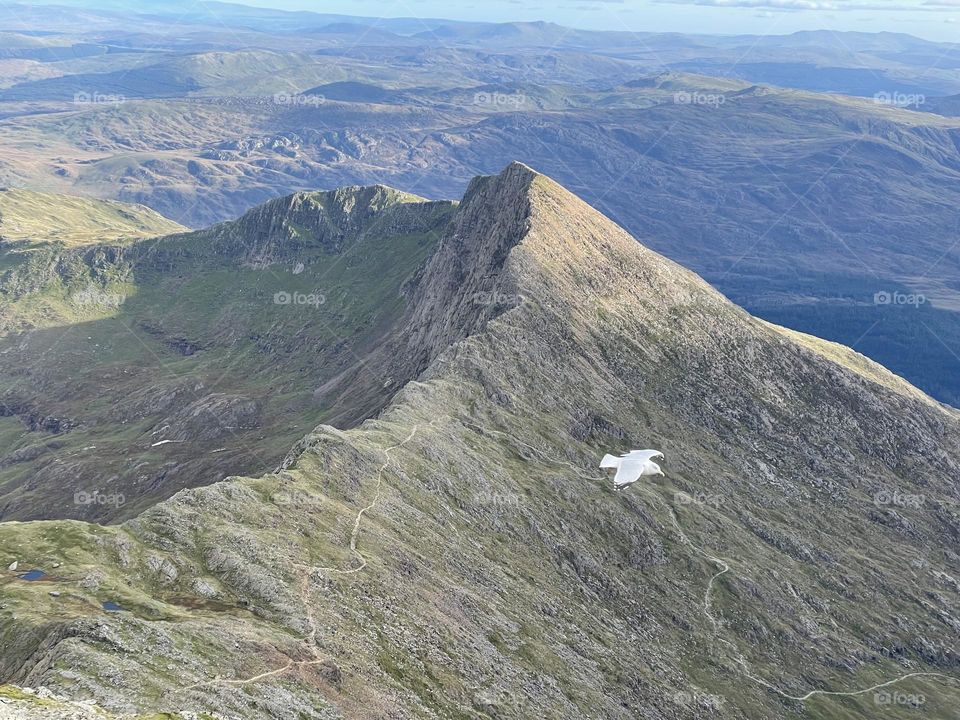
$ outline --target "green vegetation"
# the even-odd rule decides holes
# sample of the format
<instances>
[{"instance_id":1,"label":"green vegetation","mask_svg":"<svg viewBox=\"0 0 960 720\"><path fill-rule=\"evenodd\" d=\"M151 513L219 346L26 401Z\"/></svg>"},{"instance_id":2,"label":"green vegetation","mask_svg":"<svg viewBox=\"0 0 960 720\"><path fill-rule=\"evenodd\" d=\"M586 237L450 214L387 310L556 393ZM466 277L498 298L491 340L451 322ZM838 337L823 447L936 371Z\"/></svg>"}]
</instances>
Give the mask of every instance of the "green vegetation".
<instances>
[{"instance_id":1,"label":"green vegetation","mask_svg":"<svg viewBox=\"0 0 960 720\"><path fill-rule=\"evenodd\" d=\"M121 446L135 463L193 463L200 450L230 441L215 420L241 425L249 416L245 399L257 400L262 426L241 429L244 449L282 437L282 423L318 411L321 421L351 412L356 422L318 426L304 436L273 473L239 476L176 493L118 526L64 520L0 524L0 674L31 667L51 689L121 699L144 713L196 709L241 717L314 717L361 708L399 708L411 718L636 717L653 707L746 720L801 713L839 720L915 717L914 707L869 693L793 700L815 689L854 693L892 680L901 693L922 693L932 712L957 705L959 691L951 645L959 518L953 498L960 433L956 415L849 350L756 321L688 271L638 246L633 238L557 185L519 164L475 184L458 209L370 188L282 199L208 232L169 237L142 255L126 252L139 292L113 317L72 328L104 344L105 364L83 362L78 337L58 351L50 328L29 332L30 345L100 373L85 380L92 423L43 439L74 443L116 440L99 461L119 463ZM595 467L601 454L645 446L663 449L666 474L617 493ZM120 319L134 321L143 345L162 355L173 380L124 384L149 358L118 332ZM185 413L173 379L188 388L231 389L208 394L210 415ZM331 290L320 307L273 306L272 291L310 291ZM4 569L12 561L50 576L31 583ZM116 417L106 418L114 386L127 397ZM30 486L51 494L36 457ZM354 355L339 365L330 342L347 342ZM146 447L156 431L185 443ZM349 301L354 285L380 303ZM207 467L222 470L231 459L218 452ZM42 388L58 382L30 368ZM75 474L80 456L60 455ZM354 334L334 340L329 327Z\"/></svg>"},{"instance_id":2,"label":"green vegetation","mask_svg":"<svg viewBox=\"0 0 960 720\"><path fill-rule=\"evenodd\" d=\"M55 243L68 248L112 242L129 243L135 240L180 232L186 228L145 207L105 200L98 200L18 189L0 188L0 236L5 244L10 241L23 241L15 247L19 249L35 247L40 244Z\"/></svg>"},{"instance_id":3,"label":"green vegetation","mask_svg":"<svg viewBox=\"0 0 960 720\"><path fill-rule=\"evenodd\" d=\"M357 190L299 196L274 203L277 214L268 221L286 223L292 242L273 248L259 245L262 231L257 214L207 231L136 243L121 251L111 245L74 249L56 245L34 248L0 278L0 291L8 296L1 318L8 331L0 340L5 362L0 373L0 401L6 409L1 430L8 438L0 464L0 496L13 501L4 511L7 518L74 516L107 520L129 517L183 487L206 483L253 468L270 470L310 428L333 419L348 424L362 419L377 395L343 401L335 390L339 376L360 369L379 338L405 315L404 285L433 249L454 206L384 190L365 197ZM19 435L10 421L19 419Z\"/></svg>"}]
</instances>

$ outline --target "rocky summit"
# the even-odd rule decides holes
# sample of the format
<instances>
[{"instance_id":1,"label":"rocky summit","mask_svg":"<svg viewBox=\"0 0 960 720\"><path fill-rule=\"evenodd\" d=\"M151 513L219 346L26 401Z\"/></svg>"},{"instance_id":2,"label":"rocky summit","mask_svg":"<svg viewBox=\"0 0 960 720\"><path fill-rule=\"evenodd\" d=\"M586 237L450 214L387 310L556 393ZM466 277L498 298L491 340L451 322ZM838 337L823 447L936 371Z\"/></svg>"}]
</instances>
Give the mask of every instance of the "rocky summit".
<instances>
[{"instance_id":1,"label":"rocky summit","mask_svg":"<svg viewBox=\"0 0 960 720\"><path fill-rule=\"evenodd\" d=\"M352 422L320 425L300 440L272 473L183 489L117 526L55 520L0 523L0 569L0 604L0 717L83 705L115 718L169 713L206 718L652 719L950 718L960 704L960 511L958 507L959 415L850 349L766 324L735 306L695 275L654 252L553 181L519 163L494 176L473 179L460 205L432 209L444 215L438 239L383 303L405 303L389 322L366 324L352 364L331 380ZM329 196L268 204L248 215L244 266L270 263L303 237L322 238L334 253L347 234L318 231ZM604 454L648 447L663 450L663 471L618 493L597 465ZM401 263L409 245L380 243L378 262ZM318 358L334 340L311 332L309 314L300 320ZM374 202L391 191L374 189L349 195ZM223 227L207 239L236 250ZM360 278L372 252L349 264ZM169 246L172 261L190 248Z\"/></svg>"}]
</instances>

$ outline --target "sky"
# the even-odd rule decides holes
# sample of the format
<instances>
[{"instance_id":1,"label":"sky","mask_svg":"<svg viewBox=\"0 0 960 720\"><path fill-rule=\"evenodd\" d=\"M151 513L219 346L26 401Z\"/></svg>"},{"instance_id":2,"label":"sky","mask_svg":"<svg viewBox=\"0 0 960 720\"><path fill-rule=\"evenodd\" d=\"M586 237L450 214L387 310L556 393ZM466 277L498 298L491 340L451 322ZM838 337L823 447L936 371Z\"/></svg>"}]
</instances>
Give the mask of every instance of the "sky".
<instances>
[{"instance_id":1,"label":"sky","mask_svg":"<svg viewBox=\"0 0 960 720\"><path fill-rule=\"evenodd\" d=\"M275 8L384 17L422 17L485 21L546 20L573 27L593 29L695 33L752 34L785 34L803 30L829 29L837 31L902 32L937 41L960 42L960 0L466 0L250 0L241 4Z\"/></svg>"}]
</instances>

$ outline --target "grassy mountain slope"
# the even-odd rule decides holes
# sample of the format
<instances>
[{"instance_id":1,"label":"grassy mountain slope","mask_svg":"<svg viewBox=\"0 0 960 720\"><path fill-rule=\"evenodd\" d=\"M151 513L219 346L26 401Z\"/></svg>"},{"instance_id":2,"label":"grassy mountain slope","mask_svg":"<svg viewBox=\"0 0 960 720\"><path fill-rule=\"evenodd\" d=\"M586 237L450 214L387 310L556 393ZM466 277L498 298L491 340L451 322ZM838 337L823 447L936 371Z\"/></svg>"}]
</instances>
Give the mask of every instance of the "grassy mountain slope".
<instances>
[{"instance_id":1,"label":"grassy mountain slope","mask_svg":"<svg viewBox=\"0 0 960 720\"><path fill-rule=\"evenodd\" d=\"M956 417L873 366L873 379L829 359L844 354L791 338L733 306L698 277L654 253L558 185L519 164L474 182L419 276L401 330L382 337L383 375L416 373L377 418L347 431L321 425L298 444L277 473L184 491L119 527L62 522L0 524L0 559L49 571L49 581L28 583L6 573L0 621L0 680L47 686L70 697L94 697L113 711L207 710L240 717L603 718L835 718L916 717L915 709L869 688L921 696L927 717L947 717L960 699L960 661L954 649L960 528L955 481L960 433ZM666 452L666 475L616 494L595 467L603 452L653 446ZM118 602L124 612L103 613L102 602Z\"/></svg>"},{"instance_id":2,"label":"grassy mountain slope","mask_svg":"<svg viewBox=\"0 0 960 720\"><path fill-rule=\"evenodd\" d=\"M367 356L376 349L376 340L403 316L408 283L429 252L456 205L429 201L385 188L346 188L332 193L303 193L272 201L237 220L202 231L129 244L107 244L79 247L45 246L28 253L0 253L0 291L4 296L0 342L0 423L4 439L0 465L0 519L83 517L106 521L135 514L142 508L185 487L208 483L244 469L271 470L299 436L322 420L350 426L380 408L396 387L379 376L366 391L339 398L341 382L357 373L372 373ZM117 502L89 501L108 496Z\"/></svg>"},{"instance_id":3,"label":"grassy mountain slope","mask_svg":"<svg viewBox=\"0 0 960 720\"><path fill-rule=\"evenodd\" d=\"M0 191L0 237L4 242L21 241L31 245L39 243L59 243L67 248L107 241L129 241L180 232L187 229L146 207L105 200L96 200L3 187Z\"/></svg>"}]
</instances>

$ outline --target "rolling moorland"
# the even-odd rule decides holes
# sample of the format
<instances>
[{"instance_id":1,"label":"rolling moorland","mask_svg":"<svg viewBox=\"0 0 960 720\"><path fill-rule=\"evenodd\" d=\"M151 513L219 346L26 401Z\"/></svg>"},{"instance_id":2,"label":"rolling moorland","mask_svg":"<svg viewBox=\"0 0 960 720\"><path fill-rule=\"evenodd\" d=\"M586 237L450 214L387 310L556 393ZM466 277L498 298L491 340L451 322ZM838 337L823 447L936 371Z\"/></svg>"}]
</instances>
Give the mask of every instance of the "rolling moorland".
<instances>
[{"instance_id":1,"label":"rolling moorland","mask_svg":"<svg viewBox=\"0 0 960 720\"><path fill-rule=\"evenodd\" d=\"M652 248L694 270L738 304L765 319L857 348L946 403L960 405L960 333L956 279L960 156L956 115L958 49L904 35L815 32L772 38L585 32L543 23L476 24L414 19L385 20L263 10L213 3L189 7L159 3L141 13L16 7L0 21L0 184L143 204L194 229L237 217L255 205L293 192L382 183L437 201L461 196L471 178L519 159L555 178Z\"/></svg>"},{"instance_id":2,"label":"rolling moorland","mask_svg":"<svg viewBox=\"0 0 960 720\"><path fill-rule=\"evenodd\" d=\"M955 650L960 527L956 490L959 416L854 351L755 320L690 272L650 250L561 186L518 163L496 176L474 179L404 292L401 315L384 327L366 364L371 376L396 380L379 413L346 430L322 424L302 438L274 472L181 491L122 524L105 526L65 520L0 524L0 560L36 573L0 572L0 678L62 699L0 689L5 706L54 715L83 700L116 715L188 710L202 717L422 718L878 718L948 717L960 698L960 661ZM663 448L667 475L617 494L594 467L602 453L640 444ZM289 242L326 247L343 209L322 196L304 199L297 237L269 233L277 253ZM405 217L418 217L431 204L376 187L342 194L380 198ZM286 200L254 211L263 227L292 228ZM168 238L158 257L175 257L212 240L203 234ZM342 399L372 392L367 377L361 372L346 382ZM289 261L258 247L262 275L280 271ZM370 206L358 202L352 225L362 225Z\"/></svg>"}]
</instances>

